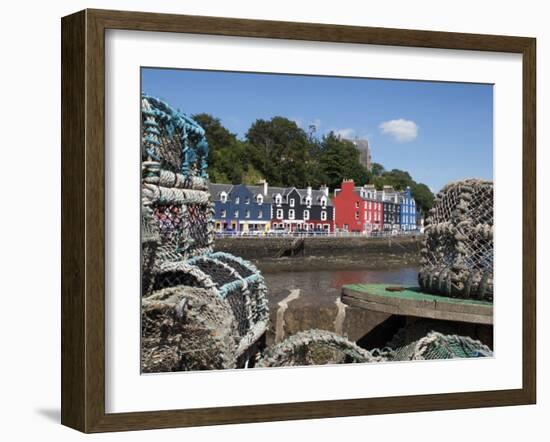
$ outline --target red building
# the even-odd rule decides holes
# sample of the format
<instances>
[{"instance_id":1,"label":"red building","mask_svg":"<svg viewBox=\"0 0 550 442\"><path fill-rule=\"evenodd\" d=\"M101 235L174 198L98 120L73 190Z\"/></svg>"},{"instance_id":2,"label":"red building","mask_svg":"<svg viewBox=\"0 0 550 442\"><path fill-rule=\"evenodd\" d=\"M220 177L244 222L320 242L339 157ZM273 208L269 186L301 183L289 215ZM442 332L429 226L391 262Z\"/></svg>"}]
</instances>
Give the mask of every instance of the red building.
<instances>
[{"instance_id":1,"label":"red building","mask_svg":"<svg viewBox=\"0 0 550 442\"><path fill-rule=\"evenodd\" d=\"M335 215L334 224L337 229L352 232L368 232L381 229L383 217L383 203L377 199L377 192L373 186L355 187L354 180L344 180L341 185L341 189L336 189L333 201Z\"/></svg>"}]
</instances>

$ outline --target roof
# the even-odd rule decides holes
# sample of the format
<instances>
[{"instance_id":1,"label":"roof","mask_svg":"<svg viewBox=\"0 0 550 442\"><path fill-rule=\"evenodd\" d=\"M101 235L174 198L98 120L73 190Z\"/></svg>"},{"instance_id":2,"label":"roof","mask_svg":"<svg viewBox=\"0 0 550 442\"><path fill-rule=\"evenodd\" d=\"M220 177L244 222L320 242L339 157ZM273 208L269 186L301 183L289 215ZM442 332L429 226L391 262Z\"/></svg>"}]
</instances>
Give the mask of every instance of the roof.
<instances>
[{"instance_id":1,"label":"roof","mask_svg":"<svg viewBox=\"0 0 550 442\"><path fill-rule=\"evenodd\" d=\"M229 194L233 186L232 184L210 183L208 185L208 190L214 199L220 198L219 197L222 191L226 193Z\"/></svg>"},{"instance_id":2,"label":"roof","mask_svg":"<svg viewBox=\"0 0 550 442\"><path fill-rule=\"evenodd\" d=\"M300 189L293 187L284 187L268 186L267 196L265 196L265 201L270 202L274 201L276 195L279 194L286 199L291 192L295 189L299 195L303 203L307 195L307 189ZM230 193L235 185L218 183L209 183L208 189L214 200L219 199L221 192ZM317 190L311 189L312 204L320 204L322 196L325 196L327 201L327 206L332 206L332 202L330 196L327 196L323 190ZM244 185L255 197L260 194L263 195L264 188L263 185Z\"/></svg>"}]
</instances>

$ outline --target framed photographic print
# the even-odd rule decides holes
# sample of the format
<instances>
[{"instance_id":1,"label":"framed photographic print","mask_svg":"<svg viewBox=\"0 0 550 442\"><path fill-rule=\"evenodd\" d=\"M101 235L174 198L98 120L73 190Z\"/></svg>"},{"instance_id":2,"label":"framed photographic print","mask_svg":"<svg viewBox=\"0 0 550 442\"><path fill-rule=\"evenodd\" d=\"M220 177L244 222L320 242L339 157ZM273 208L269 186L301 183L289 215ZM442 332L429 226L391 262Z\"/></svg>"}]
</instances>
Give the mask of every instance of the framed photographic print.
<instances>
[{"instance_id":1,"label":"framed photographic print","mask_svg":"<svg viewBox=\"0 0 550 442\"><path fill-rule=\"evenodd\" d=\"M528 404L536 401L535 301L536 273L535 40L531 38L96 10L85 10L62 19L62 423L85 432L96 432Z\"/></svg>"}]
</instances>

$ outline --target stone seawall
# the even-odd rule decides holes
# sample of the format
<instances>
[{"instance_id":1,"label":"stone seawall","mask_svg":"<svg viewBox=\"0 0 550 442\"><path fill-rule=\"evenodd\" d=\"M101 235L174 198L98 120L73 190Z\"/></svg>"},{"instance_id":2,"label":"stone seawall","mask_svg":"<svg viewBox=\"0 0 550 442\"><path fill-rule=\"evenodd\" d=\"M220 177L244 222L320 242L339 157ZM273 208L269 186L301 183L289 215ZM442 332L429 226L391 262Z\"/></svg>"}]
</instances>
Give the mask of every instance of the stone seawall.
<instances>
[{"instance_id":1,"label":"stone seawall","mask_svg":"<svg viewBox=\"0 0 550 442\"><path fill-rule=\"evenodd\" d=\"M264 271L277 271L286 269L301 270L316 268L332 269L337 268L363 268L368 267L375 268L419 264L419 253L422 243L422 236L402 236L383 238L353 237L308 237L304 239L303 250L293 257L279 257L281 252L290 248L295 238L289 237L272 237L266 238L248 237L222 238L216 239L214 245L216 250L227 252L255 262Z\"/></svg>"}]
</instances>

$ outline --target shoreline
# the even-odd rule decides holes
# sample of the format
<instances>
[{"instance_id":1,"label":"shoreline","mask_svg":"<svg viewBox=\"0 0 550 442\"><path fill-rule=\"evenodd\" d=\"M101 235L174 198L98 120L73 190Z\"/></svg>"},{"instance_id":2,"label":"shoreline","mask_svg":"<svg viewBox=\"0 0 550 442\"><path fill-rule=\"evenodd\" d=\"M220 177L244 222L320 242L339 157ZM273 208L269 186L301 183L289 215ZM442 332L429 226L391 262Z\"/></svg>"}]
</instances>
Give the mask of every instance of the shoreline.
<instances>
[{"instance_id":1,"label":"shoreline","mask_svg":"<svg viewBox=\"0 0 550 442\"><path fill-rule=\"evenodd\" d=\"M252 262L263 272L273 273L289 271L334 270L370 270L416 266L420 265L420 253L423 237L418 235L410 236L383 238L359 237L306 237L303 241L303 249L299 250L295 256L281 256L281 252L291 247L295 238L291 237L275 238L252 238L244 237L215 239L215 250L230 253Z\"/></svg>"},{"instance_id":2,"label":"shoreline","mask_svg":"<svg viewBox=\"0 0 550 442\"><path fill-rule=\"evenodd\" d=\"M262 273L271 274L276 273L318 271L345 270L373 270L396 269L404 267L416 267L420 265L420 257L415 254L392 255L385 254L378 256L355 256L351 255L343 256L317 256L251 259L251 261Z\"/></svg>"}]
</instances>

